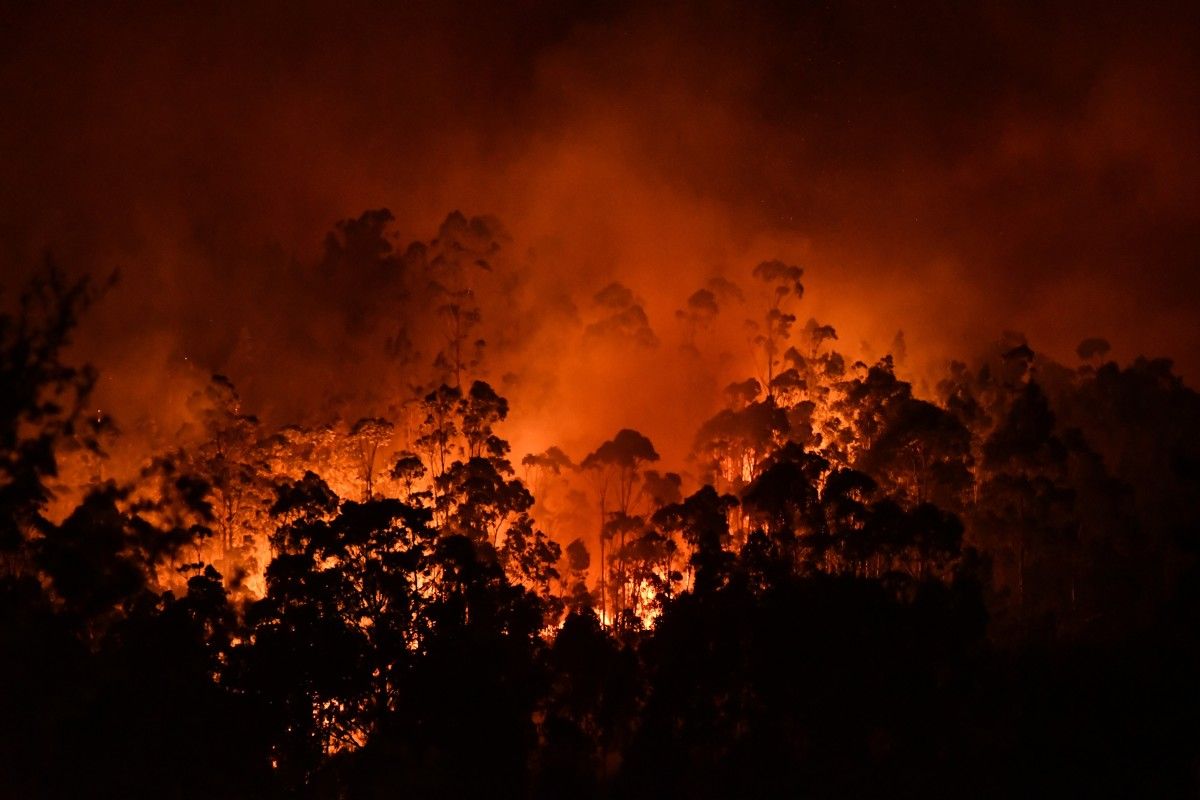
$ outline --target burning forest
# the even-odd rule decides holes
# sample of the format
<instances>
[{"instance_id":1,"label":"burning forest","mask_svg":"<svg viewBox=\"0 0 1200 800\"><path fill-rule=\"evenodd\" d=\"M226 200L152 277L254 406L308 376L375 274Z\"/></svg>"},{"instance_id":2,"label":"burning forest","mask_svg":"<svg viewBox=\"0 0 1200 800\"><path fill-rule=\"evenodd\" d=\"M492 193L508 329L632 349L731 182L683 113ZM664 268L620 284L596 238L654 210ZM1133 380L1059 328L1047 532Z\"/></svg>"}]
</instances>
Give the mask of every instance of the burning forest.
<instances>
[{"instance_id":1,"label":"burning forest","mask_svg":"<svg viewBox=\"0 0 1200 800\"><path fill-rule=\"evenodd\" d=\"M1167 8L1128 30L1116 11L1073 26L1070 5L1045 12L922 10L922 22L871 9L535 7L520 21L493 9L356 9L330 28L318 9L150 10L73 14L59 27L43 9L9 10L0 95L23 112L5 126L0 356L0 793L17 797L366 797L1191 796L1199 787L1200 663L1200 396L1193 390L1200 334L1180 297L1196 290L1195 115L1195 33ZM60 112L70 105L88 125L68 136ZM872 128L899 120L910 127L888 140ZM1017 44L1054 42L1035 58Z\"/></svg>"}]
</instances>

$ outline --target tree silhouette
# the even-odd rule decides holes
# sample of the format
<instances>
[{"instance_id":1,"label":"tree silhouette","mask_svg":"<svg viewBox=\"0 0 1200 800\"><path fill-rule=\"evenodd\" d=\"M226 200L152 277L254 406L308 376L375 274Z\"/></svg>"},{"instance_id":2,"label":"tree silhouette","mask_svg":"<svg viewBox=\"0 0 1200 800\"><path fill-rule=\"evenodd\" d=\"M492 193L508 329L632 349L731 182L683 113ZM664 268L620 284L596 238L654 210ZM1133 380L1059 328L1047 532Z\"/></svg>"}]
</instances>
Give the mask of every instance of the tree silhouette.
<instances>
[{"instance_id":1,"label":"tree silhouette","mask_svg":"<svg viewBox=\"0 0 1200 800\"><path fill-rule=\"evenodd\" d=\"M800 280L803 275L803 268L775 260L762 262L754 268L753 276L767 285L770 295L770 300L761 325L756 321L747 321L747 330L751 337L752 344L762 349L765 363L765 383L768 399L773 398L773 384L783 345L791 336L791 328L796 319L795 315L784 310L787 305L786 300L802 298L804 287Z\"/></svg>"},{"instance_id":2,"label":"tree silhouette","mask_svg":"<svg viewBox=\"0 0 1200 800\"><path fill-rule=\"evenodd\" d=\"M643 304L630 289L619 283L612 283L598 292L593 299L602 316L585 328L585 340L608 341L616 343L630 343L642 348L651 349L658 346L658 338L651 327Z\"/></svg>"},{"instance_id":3,"label":"tree silhouette","mask_svg":"<svg viewBox=\"0 0 1200 800\"><path fill-rule=\"evenodd\" d=\"M374 493L374 485L376 458L380 447L384 447L391 442L394 430L392 423L382 418L361 418L350 428L349 440L360 469L361 478L363 482L363 501L370 500Z\"/></svg>"},{"instance_id":4,"label":"tree silhouette","mask_svg":"<svg viewBox=\"0 0 1200 800\"><path fill-rule=\"evenodd\" d=\"M623 519L628 518L642 466L660 459L649 438L631 429L621 429L613 438L603 443L580 463L580 469L590 474L599 501L600 517L600 559L599 592L601 599L601 620L607 619L607 576L609 569L605 554L606 542L613 533L621 532L623 526L609 527L610 515Z\"/></svg>"},{"instance_id":5,"label":"tree silhouette","mask_svg":"<svg viewBox=\"0 0 1200 800\"><path fill-rule=\"evenodd\" d=\"M713 414L696 429L691 460L665 464L648 437L625 427L575 465L558 446L522 457L518 478L503 425L551 385L519 375L483 382L470 339L510 323L520 276L500 269L502 231L489 219L450 214L434 239L396 253L386 210L338 224L312 286L349 291L367 279L374 296L329 298L335 321L357 332L352 360L375 385L367 394L303 395L311 411L292 425L267 401L261 418L228 378L215 376L190 398L187 423L173 436L116 422L92 401L96 372L67 363L74 325L97 291L49 268L0 317L0 712L0 795L19 797L447 797L1016 796L1033 794L1186 796L1195 790L1199 602L1200 398L1163 358L1106 363L1108 342L1085 339L1077 354L1091 365L1065 367L1010 332L978 354L912 384L897 374L903 341L872 365L844 357L832 325L796 326L791 304L803 291L800 268L764 261L753 276L770 297L751 362L692 353L686 369L706 368L710 396L675 386L680 414ZM594 297L598 313L584 339L650 348L655 341L646 303L615 282ZM719 330L740 293L729 281L709 280L679 313L689 345ZM560 403L573 439L591 429L588 415ZM515 326L494 341L528 358ZM410 344L398 376L392 332ZM497 387L517 387L512 409ZM676 446L690 431L666 430Z\"/></svg>"},{"instance_id":6,"label":"tree silhouette","mask_svg":"<svg viewBox=\"0 0 1200 800\"><path fill-rule=\"evenodd\" d=\"M0 551L6 559L13 558L29 532L41 526L40 508L50 498L46 480L56 474L55 444L63 437L73 436L83 421L88 400L97 378L92 368L71 366L62 359L78 320L95 299L99 290L87 277L72 281L49 260L20 295L16 314L0 314L0 401Z\"/></svg>"}]
</instances>

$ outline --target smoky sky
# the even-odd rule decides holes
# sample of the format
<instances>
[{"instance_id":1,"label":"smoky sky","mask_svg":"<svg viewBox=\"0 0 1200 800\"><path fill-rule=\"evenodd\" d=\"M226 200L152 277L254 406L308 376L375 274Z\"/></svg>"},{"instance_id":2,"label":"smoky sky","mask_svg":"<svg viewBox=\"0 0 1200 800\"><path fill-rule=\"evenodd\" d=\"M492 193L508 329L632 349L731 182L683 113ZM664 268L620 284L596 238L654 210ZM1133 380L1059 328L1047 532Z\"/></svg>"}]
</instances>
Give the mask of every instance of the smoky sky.
<instances>
[{"instance_id":1,"label":"smoky sky","mask_svg":"<svg viewBox=\"0 0 1200 800\"><path fill-rule=\"evenodd\" d=\"M278 326L261 308L320 311L309 299L289 299L288 269L320 262L322 240L337 221L378 207L392 210L397 243L432 237L449 211L495 215L511 234L513 250L541 287L585 298L617 279L639 294L658 336L668 340L672 311L709 278L776 257L805 266L809 313L838 326L850 352L864 339L878 351L904 328L910 353L931 365L969 352L1010 329L1066 362L1083 337L1107 336L1121 360L1140 354L1172 356L1191 384L1200 370L1200 329L1193 313L1200 296L1200 15L1195 4L739 3L654 4L525 2L509 4L381 4L5 5L0 17L0 247L7 291L49 251L67 269L122 273L85 327L79 348L131 392L151 392L163 365L187 356L205 369L227 370L241 330Z\"/></svg>"}]
</instances>

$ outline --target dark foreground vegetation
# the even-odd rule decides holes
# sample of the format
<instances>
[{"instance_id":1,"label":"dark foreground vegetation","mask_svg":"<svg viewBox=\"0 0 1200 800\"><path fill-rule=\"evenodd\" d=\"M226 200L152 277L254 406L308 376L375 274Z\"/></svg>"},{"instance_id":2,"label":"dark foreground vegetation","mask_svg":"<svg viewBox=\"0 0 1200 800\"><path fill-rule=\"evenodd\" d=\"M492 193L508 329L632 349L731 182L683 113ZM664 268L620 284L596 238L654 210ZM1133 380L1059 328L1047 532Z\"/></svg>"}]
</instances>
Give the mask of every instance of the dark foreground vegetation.
<instances>
[{"instance_id":1,"label":"dark foreground vegetation","mask_svg":"<svg viewBox=\"0 0 1200 800\"><path fill-rule=\"evenodd\" d=\"M1104 362L1104 342L1084 342L1079 368L1056 366L1015 338L972 365L955 364L932 402L917 399L886 360L854 365L830 348L834 330L812 322L801 331L785 304L801 293L799 269L772 261L754 272L773 292L756 337L764 374L728 388L728 405L696 437L697 488L647 467L659 457L645 435L624 429L576 465L557 449L524 457L520 479L498 430L508 403L479 379L454 336L439 357L441 380L417 397L414 433L394 449L399 421L371 417L343 430L267 429L238 406L233 386L219 378L206 393L203 437L148 458L137 481L92 480L67 513L51 517L49 488L63 459L99 458L111 424L87 403L96 375L63 362L63 348L92 290L49 272L0 323L0 788L3 797L838 797L1189 796L1200 790L1200 579L1195 558L1200 507L1200 400L1162 361ZM558 480L590 488L578 496L601 531L563 545L535 523L534 485ZM718 291L694 293L680 318L693 325L715 309ZM349 461L339 495L320 447ZM639 321L613 289L613 330ZM467 328L472 316L449 301L444 316Z\"/></svg>"}]
</instances>

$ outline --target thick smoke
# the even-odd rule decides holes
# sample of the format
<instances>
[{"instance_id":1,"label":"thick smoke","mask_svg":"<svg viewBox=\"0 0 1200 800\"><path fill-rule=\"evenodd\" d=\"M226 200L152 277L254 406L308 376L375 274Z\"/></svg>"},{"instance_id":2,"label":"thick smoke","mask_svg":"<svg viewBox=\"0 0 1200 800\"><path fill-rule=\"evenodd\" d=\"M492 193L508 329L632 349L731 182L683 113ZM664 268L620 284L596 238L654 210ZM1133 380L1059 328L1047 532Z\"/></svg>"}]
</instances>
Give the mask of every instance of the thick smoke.
<instances>
[{"instance_id":1,"label":"thick smoke","mask_svg":"<svg viewBox=\"0 0 1200 800\"><path fill-rule=\"evenodd\" d=\"M494 221L512 298L487 323L512 339L490 342L489 378L514 397L513 440L528 451L559 443L577 457L626 424L643 430L676 462L725 381L750 374L742 334L696 329L714 280L745 281L751 266L771 257L805 266L808 290L798 314L836 325L846 353L878 356L903 328L910 373L916 376L1013 328L1064 362L1084 337L1104 336L1120 360L1141 352L1175 356L1189 381L1200 371L1200 334L1192 311L1199 289L1200 109L1195 10L1090 8L1085 15L1065 5L1017 12L994 7L844 5L833 9L710 4L703 8L533 3L514 15L496 6L239 7L66 9L10 6L0 14L0 95L8 112L0 123L0 254L9 277L28 270L49 250L67 269L122 273L81 334L78 349L103 370L98 400L129 423L145 418L167 434L186 417L186 396L211 372L229 373L250 405L280 423L304 411L348 414L388 399L362 394L406 381L382 352L389 333L370 325L411 308L360 256L338 258L326 238L338 223L384 207L395 217L378 231L401 259L411 241L431 242L453 209ZM722 324L752 316L733 300L718 299Z\"/></svg>"}]
</instances>

